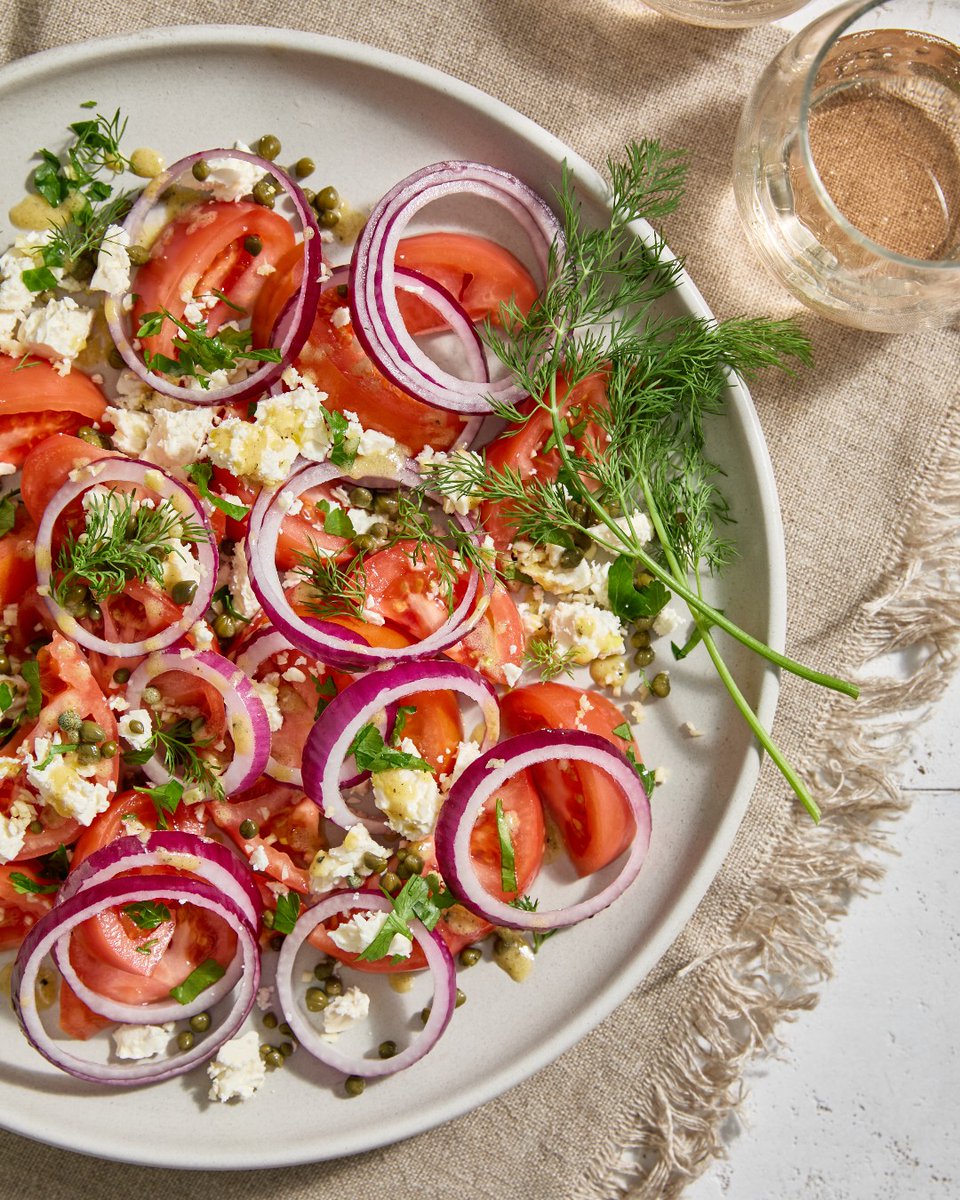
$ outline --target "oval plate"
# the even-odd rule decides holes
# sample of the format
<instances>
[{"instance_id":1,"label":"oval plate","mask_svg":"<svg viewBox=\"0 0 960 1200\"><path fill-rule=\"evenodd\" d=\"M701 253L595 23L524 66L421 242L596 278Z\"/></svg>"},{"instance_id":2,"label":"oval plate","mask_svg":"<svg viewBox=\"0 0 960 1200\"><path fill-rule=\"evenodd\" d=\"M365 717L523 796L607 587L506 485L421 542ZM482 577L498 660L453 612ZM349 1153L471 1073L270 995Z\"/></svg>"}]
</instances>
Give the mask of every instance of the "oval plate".
<instances>
[{"instance_id":1,"label":"oval plate","mask_svg":"<svg viewBox=\"0 0 960 1200\"><path fill-rule=\"evenodd\" d=\"M758 772L759 754L702 653L674 671L671 699L651 706L639 734L646 762L668 769L668 781L655 795L652 851L637 883L611 910L547 943L528 982L519 987L488 961L461 980L470 997L435 1051L407 1076L378 1082L358 1101L344 1104L332 1076L301 1050L244 1104L209 1104L205 1071L150 1088L113 1090L85 1085L49 1067L23 1040L7 1007L2 1015L3 1063L0 1067L0 1123L13 1131L87 1154L157 1166L233 1169L294 1164L355 1153L413 1135L463 1113L511 1087L585 1036L647 974L693 912L720 867L746 809ZM23 176L7 170L0 186L0 213L22 198L37 147L62 148L69 123L90 115L80 104L95 99L104 114L120 108L129 121L124 147L154 146L170 161L190 152L276 133L290 162L307 153L318 162L317 187L331 181L356 209L366 209L393 184L416 168L448 157L482 160L514 172L547 198L553 197L564 157L572 168L588 216L602 218L605 188L592 168L555 138L502 103L437 71L375 49L324 37L264 28L198 26L159 30L62 48L14 63L0 71L0 103L8 164L23 165ZM710 452L726 470L741 557L712 590L712 598L741 624L771 644L783 647L785 609L783 537L770 463L753 406L743 385L733 381L727 416L710 424ZM769 728L776 702L777 676L736 646L727 656L745 694ZM670 302L675 310L710 315L694 285L686 277ZM679 728L689 720L705 735L691 740ZM160 1128L163 1138L144 1138L141 1130ZM290 1119L297 1112L310 1112L313 1120Z\"/></svg>"}]
</instances>

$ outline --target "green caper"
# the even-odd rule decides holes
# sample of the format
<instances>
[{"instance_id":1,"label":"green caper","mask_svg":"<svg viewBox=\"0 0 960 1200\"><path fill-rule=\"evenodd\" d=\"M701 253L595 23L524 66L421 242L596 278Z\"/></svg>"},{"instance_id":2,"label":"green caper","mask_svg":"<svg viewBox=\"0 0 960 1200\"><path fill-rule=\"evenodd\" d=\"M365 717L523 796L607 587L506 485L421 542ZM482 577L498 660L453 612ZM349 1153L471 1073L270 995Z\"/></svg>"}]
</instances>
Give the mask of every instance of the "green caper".
<instances>
[{"instance_id":1,"label":"green caper","mask_svg":"<svg viewBox=\"0 0 960 1200\"><path fill-rule=\"evenodd\" d=\"M145 726L139 719L131 719L128 723L127 727L129 732L135 735L142 735L145 731Z\"/></svg>"},{"instance_id":2,"label":"green caper","mask_svg":"<svg viewBox=\"0 0 960 1200\"><path fill-rule=\"evenodd\" d=\"M280 1053L284 1059L292 1055L295 1048L294 1042L285 1039L278 1048Z\"/></svg>"},{"instance_id":3,"label":"green caper","mask_svg":"<svg viewBox=\"0 0 960 1200\"><path fill-rule=\"evenodd\" d=\"M426 1025L431 1013L431 1006L428 1005L423 1008L420 1013L420 1020L423 1025Z\"/></svg>"},{"instance_id":4,"label":"green caper","mask_svg":"<svg viewBox=\"0 0 960 1200\"><path fill-rule=\"evenodd\" d=\"M588 532L581 530L575 530L571 536L574 543L578 548L584 551L590 547L594 540Z\"/></svg>"},{"instance_id":5,"label":"green caper","mask_svg":"<svg viewBox=\"0 0 960 1200\"><path fill-rule=\"evenodd\" d=\"M637 650L633 657L633 661L636 666L642 669L648 666L654 661L656 656L654 651L648 647L644 647Z\"/></svg>"},{"instance_id":6,"label":"green caper","mask_svg":"<svg viewBox=\"0 0 960 1200\"><path fill-rule=\"evenodd\" d=\"M415 851L409 850L404 854L404 859L412 873L418 874L422 872L424 867L424 861L421 855Z\"/></svg>"},{"instance_id":7,"label":"green caper","mask_svg":"<svg viewBox=\"0 0 960 1200\"><path fill-rule=\"evenodd\" d=\"M372 491L365 487L358 486L351 489L349 493L349 502L352 507L360 509L368 510L373 506L374 498Z\"/></svg>"},{"instance_id":8,"label":"green caper","mask_svg":"<svg viewBox=\"0 0 960 1200\"><path fill-rule=\"evenodd\" d=\"M482 958L482 952L477 946L468 946L461 951L459 957L459 961L462 966L467 968L477 964Z\"/></svg>"},{"instance_id":9,"label":"green caper","mask_svg":"<svg viewBox=\"0 0 960 1200\"><path fill-rule=\"evenodd\" d=\"M373 523L368 530L369 535L377 541L382 541L389 535L389 527L383 522L379 521Z\"/></svg>"},{"instance_id":10,"label":"green caper","mask_svg":"<svg viewBox=\"0 0 960 1200\"><path fill-rule=\"evenodd\" d=\"M650 688L654 695L662 698L670 695L671 686L668 672L664 671L658 673L651 682Z\"/></svg>"},{"instance_id":11,"label":"green caper","mask_svg":"<svg viewBox=\"0 0 960 1200\"><path fill-rule=\"evenodd\" d=\"M209 164L206 160L202 158L193 163L191 170L193 176L198 182L202 182L208 178L210 174L210 168Z\"/></svg>"},{"instance_id":12,"label":"green caper","mask_svg":"<svg viewBox=\"0 0 960 1200\"><path fill-rule=\"evenodd\" d=\"M276 189L266 179L261 179L254 186L252 190L252 195L255 202L260 205L269 209L273 208L275 204Z\"/></svg>"},{"instance_id":13,"label":"green caper","mask_svg":"<svg viewBox=\"0 0 960 1200\"><path fill-rule=\"evenodd\" d=\"M145 265L150 259L150 251L146 248L137 244L133 244L128 247L128 254L131 264L137 266Z\"/></svg>"},{"instance_id":14,"label":"green caper","mask_svg":"<svg viewBox=\"0 0 960 1200\"><path fill-rule=\"evenodd\" d=\"M402 881L398 874L392 871L388 871L382 874L380 882L383 889L391 894L398 892L402 886Z\"/></svg>"},{"instance_id":15,"label":"green caper","mask_svg":"<svg viewBox=\"0 0 960 1200\"><path fill-rule=\"evenodd\" d=\"M269 939L269 946L271 950L278 952L283 948L285 938L283 934L276 933Z\"/></svg>"},{"instance_id":16,"label":"green caper","mask_svg":"<svg viewBox=\"0 0 960 1200\"><path fill-rule=\"evenodd\" d=\"M293 169L294 173L298 179L306 178L313 173L316 168L314 160L307 156L303 156L294 165Z\"/></svg>"},{"instance_id":17,"label":"green caper","mask_svg":"<svg viewBox=\"0 0 960 1200\"><path fill-rule=\"evenodd\" d=\"M315 208L322 210L333 210L338 208L340 203L339 193L335 187L328 185L317 192L315 199Z\"/></svg>"},{"instance_id":18,"label":"green caper","mask_svg":"<svg viewBox=\"0 0 960 1200\"><path fill-rule=\"evenodd\" d=\"M354 1097L361 1095L365 1089L365 1081L362 1077L356 1076L348 1076L344 1083L344 1090L347 1096Z\"/></svg>"},{"instance_id":19,"label":"green caper","mask_svg":"<svg viewBox=\"0 0 960 1200\"><path fill-rule=\"evenodd\" d=\"M119 350L116 346L112 346L109 351L107 356L109 365L115 369L121 370L125 367L125 362Z\"/></svg>"},{"instance_id":20,"label":"green caper","mask_svg":"<svg viewBox=\"0 0 960 1200\"><path fill-rule=\"evenodd\" d=\"M280 153L282 148L280 141L275 135L269 134L260 137L257 144L257 152L259 156L270 161L274 161Z\"/></svg>"},{"instance_id":21,"label":"green caper","mask_svg":"<svg viewBox=\"0 0 960 1200\"><path fill-rule=\"evenodd\" d=\"M386 516L392 516L396 515L399 507L397 496L395 492L386 491L378 493L374 500L373 508L376 513Z\"/></svg>"},{"instance_id":22,"label":"green caper","mask_svg":"<svg viewBox=\"0 0 960 1200\"><path fill-rule=\"evenodd\" d=\"M86 615L91 621L98 621L102 619L102 612L99 606L94 603L91 603L87 606Z\"/></svg>"},{"instance_id":23,"label":"green caper","mask_svg":"<svg viewBox=\"0 0 960 1200\"><path fill-rule=\"evenodd\" d=\"M262 1043L259 1048L259 1054L261 1059L265 1062L268 1055L274 1047L266 1043Z\"/></svg>"},{"instance_id":24,"label":"green caper","mask_svg":"<svg viewBox=\"0 0 960 1200\"><path fill-rule=\"evenodd\" d=\"M69 612L77 617L85 614L87 608L88 590L81 585L72 585L66 591L64 597L64 605Z\"/></svg>"},{"instance_id":25,"label":"green caper","mask_svg":"<svg viewBox=\"0 0 960 1200\"><path fill-rule=\"evenodd\" d=\"M313 1012L319 1012L326 1008L329 1001L327 995L321 987L311 987L307 989L305 1000L308 1011Z\"/></svg>"},{"instance_id":26,"label":"green caper","mask_svg":"<svg viewBox=\"0 0 960 1200\"><path fill-rule=\"evenodd\" d=\"M318 223L321 228L333 228L339 223L341 215L339 209L322 209L318 214Z\"/></svg>"},{"instance_id":27,"label":"green caper","mask_svg":"<svg viewBox=\"0 0 960 1200\"><path fill-rule=\"evenodd\" d=\"M240 823L238 831L241 837L245 839L251 839L257 836L259 832L259 827L257 823L248 817Z\"/></svg>"},{"instance_id":28,"label":"green caper","mask_svg":"<svg viewBox=\"0 0 960 1200\"><path fill-rule=\"evenodd\" d=\"M343 994L343 985L339 978L332 976L326 980L323 986L327 996L337 996Z\"/></svg>"},{"instance_id":29,"label":"green caper","mask_svg":"<svg viewBox=\"0 0 960 1200\"><path fill-rule=\"evenodd\" d=\"M256 257L261 253L263 247L261 239L255 235L248 235L244 240L244 248L251 256Z\"/></svg>"},{"instance_id":30,"label":"green caper","mask_svg":"<svg viewBox=\"0 0 960 1200\"><path fill-rule=\"evenodd\" d=\"M113 682L114 682L120 685L127 683L129 680L131 672L128 668L118 668L113 674Z\"/></svg>"},{"instance_id":31,"label":"green caper","mask_svg":"<svg viewBox=\"0 0 960 1200\"><path fill-rule=\"evenodd\" d=\"M268 1012L263 1015L262 1022L265 1028L272 1029L276 1028L278 1024L278 1019L275 1013L271 1012Z\"/></svg>"},{"instance_id":32,"label":"green caper","mask_svg":"<svg viewBox=\"0 0 960 1200\"><path fill-rule=\"evenodd\" d=\"M368 868L371 872L380 873L385 871L389 861L384 857L369 851L364 854L363 859L364 866Z\"/></svg>"},{"instance_id":33,"label":"green caper","mask_svg":"<svg viewBox=\"0 0 960 1200\"><path fill-rule=\"evenodd\" d=\"M77 750L77 755L80 760L85 763L90 763L99 761L101 757L99 746L88 743L81 743Z\"/></svg>"},{"instance_id":34,"label":"green caper","mask_svg":"<svg viewBox=\"0 0 960 1200\"><path fill-rule=\"evenodd\" d=\"M190 1018L189 1023L192 1030L198 1033L204 1033L209 1030L211 1022L211 1017L209 1012L204 1011L196 1014Z\"/></svg>"},{"instance_id":35,"label":"green caper","mask_svg":"<svg viewBox=\"0 0 960 1200\"><path fill-rule=\"evenodd\" d=\"M571 501L568 506L568 512L571 520L581 525L585 524L590 514L586 505L577 501Z\"/></svg>"},{"instance_id":36,"label":"green caper","mask_svg":"<svg viewBox=\"0 0 960 1200\"><path fill-rule=\"evenodd\" d=\"M633 582L638 589L644 588L652 582L653 578L641 565L634 571Z\"/></svg>"},{"instance_id":37,"label":"green caper","mask_svg":"<svg viewBox=\"0 0 960 1200\"><path fill-rule=\"evenodd\" d=\"M265 1061L267 1066L273 1069L281 1068L284 1064L284 1057L278 1048L272 1048L265 1057Z\"/></svg>"},{"instance_id":38,"label":"green caper","mask_svg":"<svg viewBox=\"0 0 960 1200\"><path fill-rule=\"evenodd\" d=\"M280 1034L286 1037L290 1037L294 1035L291 1027L287 1022L283 1022L278 1025L278 1030Z\"/></svg>"},{"instance_id":39,"label":"green caper","mask_svg":"<svg viewBox=\"0 0 960 1200\"><path fill-rule=\"evenodd\" d=\"M63 733L76 733L81 727L83 723L78 713L71 709L67 709L60 713L57 720L58 726Z\"/></svg>"},{"instance_id":40,"label":"green caper","mask_svg":"<svg viewBox=\"0 0 960 1200\"><path fill-rule=\"evenodd\" d=\"M315 202L316 192L312 189L304 186L302 189L303 196L306 203L313 207Z\"/></svg>"},{"instance_id":41,"label":"green caper","mask_svg":"<svg viewBox=\"0 0 960 1200\"><path fill-rule=\"evenodd\" d=\"M362 885L363 879L360 875L354 873L347 876L345 881L348 887L356 889Z\"/></svg>"},{"instance_id":42,"label":"green caper","mask_svg":"<svg viewBox=\"0 0 960 1200\"><path fill-rule=\"evenodd\" d=\"M119 748L117 742L110 740L102 743L100 747L100 753L102 758L112 758L116 756Z\"/></svg>"},{"instance_id":43,"label":"green caper","mask_svg":"<svg viewBox=\"0 0 960 1200\"><path fill-rule=\"evenodd\" d=\"M43 832L43 826L41 822L37 820L32 820L28 826L28 831L33 834L39 834Z\"/></svg>"},{"instance_id":44,"label":"green caper","mask_svg":"<svg viewBox=\"0 0 960 1200\"><path fill-rule=\"evenodd\" d=\"M262 918L262 922L265 928L269 929L273 929L275 922L275 915L273 911L265 908Z\"/></svg>"},{"instance_id":45,"label":"green caper","mask_svg":"<svg viewBox=\"0 0 960 1200\"><path fill-rule=\"evenodd\" d=\"M329 959L320 960L314 967L313 972L314 977L318 980L323 981L329 978L335 972L335 965L333 961Z\"/></svg>"},{"instance_id":46,"label":"green caper","mask_svg":"<svg viewBox=\"0 0 960 1200\"><path fill-rule=\"evenodd\" d=\"M236 635L238 626L237 621L233 618L225 614L219 614L213 622L214 631L219 638L228 639L232 638Z\"/></svg>"},{"instance_id":47,"label":"green caper","mask_svg":"<svg viewBox=\"0 0 960 1200\"><path fill-rule=\"evenodd\" d=\"M373 537L370 533L365 533L357 536L353 539L354 544L359 551L363 552L367 552L376 548L378 544L377 539Z\"/></svg>"},{"instance_id":48,"label":"green caper","mask_svg":"<svg viewBox=\"0 0 960 1200\"><path fill-rule=\"evenodd\" d=\"M571 570L579 566L583 559L583 555L581 551L575 547L568 547L563 550L559 558L559 565L562 569Z\"/></svg>"},{"instance_id":49,"label":"green caper","mask_svg":"<svg viewBox=\"0 0 960 1200\"><path fill-rule=\"evenodd\" d=\"M641 617L636 619L634 623L637 630L640 631L648 631L652 629L654 620L654 617Z\"/></svg>"},{"instance_id":50,"label":"green caper","mask_svg":"<svg viewBox=\"0 0 960 1200\"><path fill-rule=\"evenodd\" d=\"M177 1044L179 1049L184 1052L192 1049L195 1044L195 1036L193 1032L186 1030L179 1033L177 1037Z\"/></svg>"},{"instance_id":51,"label":"green caper","mask_svg":"<svg viewBox=\"0 0 960 1200\"><path fill-rule=\"evenodd\" d=\"M465 994L461 989L457 988L455 998L455 1008L458 1008L465 1004L467 998Z\"/></svg>"},{"instance_id":52,"label":"green caper","mask_svg":"<svg viewBox=\"0 0 960 1200\"><path fill-rule=\"evenodd\" d=\"M72 265L69 269L69 273L79 282L89 282L95 272L97 265L97 259L91 252L86 251L78 254L73 260Z\"/></svg>"},{"instance_id":53,"label":"green caper","mask_svg":"<svg viewBox=\"0 0 960 1200\"><path fill-rule=\"evenodd\" d=\"M190 604L196 596L197 590L197 583L192 580L182 580L173 585L170 595L174 603L185 606Z\"/></svg>"},{"instance_id":54,"label":"green caper","mask_svg":"<svg viewBox=\"0 0 960 1200\"><path fill-rule=\"evenodd\" d=\"M5 652L0 652L0 674L9 674L11 665L9 657Z\"/></svg>"},{"instance_id":55,"label":"green caper","mask_svg":"<svg viewBox=\"0 0 960 1200\"><path fill-rule=\"evenodd\" d=\"M149 707L157 706L161 701L162 697L161 692L155 686L149 686L144 688L141 694L141 701Z\"/></svg>"},{"instance_id":56,"label":"green caper","mask_svg":"<svg viewBox=\"0 0 960 1200\"><path fill-rule=\"evenodd\" d=\"M630 644L637 649L643 649L649 647L651 643L651 638L649 630L643 629L639 629L630 636Z\"/></svg>"},{"instance_id":57,"label":"green caper","mask_svg":"<svg viewBox=\"0 0 960 1200\"><path fill-rule=\"evenodd\" d=\"M99 745L107 735L103 730L103 726L97 725L97 721L80 721L80 742L89 742L93 745Z\"/></svg>"}]
</instances>

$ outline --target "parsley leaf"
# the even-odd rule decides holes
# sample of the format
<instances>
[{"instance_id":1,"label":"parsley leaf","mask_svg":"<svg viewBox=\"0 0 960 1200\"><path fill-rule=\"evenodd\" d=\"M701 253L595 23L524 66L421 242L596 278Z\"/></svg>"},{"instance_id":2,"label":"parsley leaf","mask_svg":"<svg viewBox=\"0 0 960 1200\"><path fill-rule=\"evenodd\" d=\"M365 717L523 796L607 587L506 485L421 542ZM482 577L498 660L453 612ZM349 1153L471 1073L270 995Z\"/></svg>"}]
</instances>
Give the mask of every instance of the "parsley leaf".
<instances>
[{"instance_id":1,"label":"parsley leaf","mask_svg":"<svg viewBox=\"0 0 960 1200\"><path fill-rule=\"evenodd\" d=\"M57 285L57 280L48 266L23 270L21 276L24 285L32 292L38 292L55 289Z\"/></svg>"},{"instance_id":2,"label":"parsley leaf","mask_svg":"<svg viewBox=\"0 0 960 1200\"><path fill-rule=\"evenodd\" d=\"M351 467L355 461L357 453L358 439L354 437L348 437L349 424L346 417L337 410L332 410L325 415L331 436L331 449L328 457L334 465L344 467Z\"/></svg>"},{"instance_id":3,"label":"parsley leaf","mask_svg":"<svg viewBox=\"0 0 960 1200\"><path fill-rule=\"evenodd\" d=\"M300 912L301 900L299 894L295 892L288 892L277 897L277 901L273 927L276 932L283 934L288 934L292 933Z\"/></svg>"},{"instance_id":4,"label":"parsley leaf","mask_svg":"<svg viewBox=\"0 0 960 1200\"><path fill-rule=\"evenodd\" d=\"M628 555L620 555L611 566L608 578L608 593L611 609L622 619L630 621L657 615L671 598L671 593L660 580L654 578L642 588L637 588L634 582L634 562Z\"/></svg>"},{"instance_id":5,"label":"parsley leaf","mask_svg":"<svg viewBox=\"0 0 960 1200\"><path fill-rule=\"evenodd\" d=\"M397 746L402 738L406 723L407 717L412 715L417 711L415 705L400 705L397 709L392 732L390 736L390 745Z\"/></svg>"},{"instance_id":6,"label":"parsley leaf","mask_svg":"<svg viewBox=\"0 0 960 1200\"><path fill-rule=\"evenodd\" d=\"M515 864L515 857L509 825L505 814L501 798L497 796L495 808L497 830L499 842L501 863L501 887L504 892L516 892L518 887Z\"/></svg>"},{"instance_id":7,"label":"parsley leaf","mask_svg":"<svg viewBox=\"0 0 960 1200\"><path fill-rule=\"evenodd\" d=\"M166 815L175 813L181 802L184 791L184 785L172 779L162 785L151 787L136 786L134 790L149 796L153 803L157 816L157 829L162 830L168 829Z\"/></svg>"},{"instance_id":8,"label":"parsley leaf","mask_svg":"<svg viewBox=\"0 0 960 1200\"><path fill-rule=\"evenodd\" d=\"M21 894L55 894L59 889L59 883L43 884L20 872L12 872L9 878L14 890Z\"/></svg>"},{"instance_id":9,"label":"parsley leaf","mask_svg":"<svg viewBox=\"0 0 960 1200\"><path fill-rule=\"evenodd\" d=\"M413 935L408 922L414 918L419 919L428 930L434 929L440 916L441 908L432 896L429 882L421 876L415 875L410 877L396 897L390 897L392 906L380 931L371 943L358 956L362 961L377 961L387 956L394 937L398 934L413 942ZM402 961L403 956L393 956L393 962Z\"/></svg>"},{"instance_id":10,"label":"parsley leaf","mask_svg":"<svg viewBox=\"0 0 960 1200\"><path fill-rule=\"evenodd\" d=\"M143 901L126 904L122 910L139 930L152 931L171 919L170 909L162 902Z\"/></svg>"},{"instance_id":11,"label":"parsley leaf","mask_svg":"<svg viewBox=\"0 0 960 1200\"><path fill-rule=\"evenodd\" d=\"M367 724L360 729L349 748L348 755L353 755L359 771L379 772L397 768L417 770L428 772L432 771L430 764L416 756L387 746L379 730L373 724Z\"/></svg>"},{"instance_id":12,"label":"parsley leaf","mask_svg":"<svg viewBox=\"0 0 960 1200\"><path fill-rule=\"evenodd\" d=\"M225 968L212 958L208 958L192 971L183 982L170 989L169 995L179 1003L185 1006L220 979L225 973Z\"/></svg>"},{"instance_id":13,"label":"parsley leaf","mask_svg":"<svg viewBox=\"0 0 960 1200\"><path fill-rule=\"evenodd\" d=\"M34 660L27 660L21 666L20 671L21 675L28 683L28 693L25 706L25 714L28 719L35 719L39 716L43 702L40 680L39 664Z\"/></svg>"},{"instance_id":14,"label":"parsley leaf","mask_svg":"<svg viewBox=\"0 0 960 1200\"><path fill-rule=\"evenodd\" d=\"M318 698L314 716L316 722L337 692L336 684L332 676L327 676L322 680L314 676L313 681Z\"/></svg>"},{"instance_id":15,"label":"parsley leaf","mask_svg":"<svg viewBox=\"0 0 960 1200\"><path fill-rule=\"evenodd\" d=\"M211 492L209 486L214 470L209 462L199 462L188 466L185 473L195 484L201 497L207 500L217 509L235 520L241 521L246 517L250 510L249 506L235 503Z\"/></svg>"},{"instance_id":16,"label":"parsley leaf","mask_svg":"<svg viewBox=\"0 0 960 1200\"><path fill-rule=\"evenodd\" d=\"M10 687L6 682L0 683L0 713L4 712L12 705L14 697Z\"/></svg>"},{"instance_id":17,"label":"parsley leaf","mask_svg":"<svg viewBox=\"0 0 960 1200\"><path fill-rule=\"evenodd\" d=\"M15 525L17 513L17 505L11 496L7 495L0 499L0 537L12 531Z\"/></svg>"}]
</instances>

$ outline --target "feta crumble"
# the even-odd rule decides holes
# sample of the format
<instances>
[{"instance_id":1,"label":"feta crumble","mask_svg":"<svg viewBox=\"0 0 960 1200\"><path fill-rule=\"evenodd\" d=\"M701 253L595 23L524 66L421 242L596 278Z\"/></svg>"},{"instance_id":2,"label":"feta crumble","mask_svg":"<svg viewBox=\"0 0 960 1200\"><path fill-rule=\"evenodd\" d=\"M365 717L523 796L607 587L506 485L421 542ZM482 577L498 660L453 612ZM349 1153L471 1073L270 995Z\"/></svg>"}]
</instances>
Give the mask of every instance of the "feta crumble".
<instances>
[{"instance_id":1,"label":"feta crumble","mask_svg":"<svg viewBox=\"0 0 960 1200\"><path fill-rule=\"evenodd\" d=\"M141 1060L155 1057L167 1050L175 1025L172 1021L161 1025L120 1025L112 1034L115 1046L115 1055L118 1059L133 1060Z\"/></svg>"},{"instance_id":2,"label":"feta crumble","mask_svg":"<svg viewBox=\"0 0 960 1200\"><path fill-rule=\"evenodd\" d=\"M415 840L429 835L435 827L442 798L439 787L431 772L406 768L393 768L371 775L374 803L384 814L390 827L408 839ZM419 757L419 751L408 737L401 742L401 750Z\"/></svg>"},{"instance_id":3,"label":"feta crumble","mask_svg":"<svg viewBox=\"0 0 960 1200\"><path fill-rule=\"evenodd\" d=\"M330 1035L337 1035L366 1019L369 1012L369 996L357 987L351 987L341 995L332 998L322 1013L323 1033Z\"/></svg>"},{"instance_id":4,"label":"feta crumble","mask_svg":"<svg viewBox=\"0 0 960 1200\"><path fill-rule=\"evenodd\" d=\"M211 1083L207 1097L224 1103L233 1099L247 1099L253 1096L266 1080L266 1065L260 1055L259 1037L255 1029L226 1042L219 1050L216 1056L206 1067Z\"/></svg>"},{"instance_id":5,"label":"feta crumble","mask_svg":"<svg viewBox=\"0 0 960 1200\"><path fill-rule=\"evenodd\" d=\"M340 949L352 953L359 954L372 944L383 928L389 915L385 912L355 913L349 920L330 932L330 938ZM391 940L387 952L389 956L409 957L412 950L412 940L397 932Z\"/></svg>"},{"instance_id":6,"label":"feta crumble","mask_svg":"<svg viewBox=\"0 0 960 1200\"><path fill-rule=\"evenodd\" d=\"M318 851L309 869L311 889L314 893L324 892L339 886L351 876L367 877L374 870L364 861L367 853L376 858L390 859L390 851L376 842L361 823L348 830L341 845Z\"/></svg>"}]
</instances>

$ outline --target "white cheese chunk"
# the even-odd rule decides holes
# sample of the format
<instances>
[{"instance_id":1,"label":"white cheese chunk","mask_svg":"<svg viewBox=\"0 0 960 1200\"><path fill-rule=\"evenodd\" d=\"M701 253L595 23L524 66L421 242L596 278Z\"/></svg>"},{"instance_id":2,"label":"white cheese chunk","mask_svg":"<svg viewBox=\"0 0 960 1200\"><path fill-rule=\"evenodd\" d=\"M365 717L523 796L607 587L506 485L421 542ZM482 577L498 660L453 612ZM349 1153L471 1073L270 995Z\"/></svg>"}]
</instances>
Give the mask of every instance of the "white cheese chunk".
<instances>
[{"instance_id":1,"label":"white cheese chunk","mask_svg":"<svg viewBox=\"0 0 960 1200\"><path fill-rule=\"evenodd\" d=\"M403 836L413 840L428 836L434 829L442 799L439 787L431 772L400 767L371 774L374 803L384 814L390 827ZM404 738L400 749L419 757L419 752L410 739Z\"/></svg>"},{"instance_id":2,"label":"white cheese chunk","mask_svg":"<svg viewBox=\"0 0 960 1200\"><path fill-rule=\"evenodd\" d=\"M93 319L93 310L81 308L70 296L51 300L42 308L29 313L21 323L18 335L28 352L47 359L71 361L85 348Z\"/></svg>"},{"instance_id":3,"label":"white cheese chunk","mask_svg":"<svg viewBox=\"0 0 960 1200\"><path fill-rule=\"evenodd\" d=\"M330 932L330 939L341 949L354 954L359 954L372 944L383 928L388 916L386 912L360 913L355 914L348 920ZM409 957L412 949L412 941L398 932L391 939L388 950L389 956Z\"/></svg>"},{"instance_id":4,"label":"white cheese chunk","mask_svg":"<svg viewBox=\"0 0 960 1200\"><path fill-rule=\"evenodd\" d=\"M266 1066L260 1055L259 1037L255 1029L228 1041L219 1049L215 1058L206 1065L211 1084L208 1094L209 1099L224 1102L234 1099L249 1099L262 1086L266 1078Z\"/></svg>"},{"instance_id":5,"label":"white cheese chunk","mask_svg":"<svg viewBox=\"0 0 960 1200\"><path fill-rule=\"evenodd\" d=\"M121 717L118 723L118 731L121 738L125 741L135 750L143 750L150 744L153 732L150 712L141 708L127 711ZM139 733L130 727L135 724L139 730Z\"/></svg>"},{"instance_id":6,"label":"white cheese chunk","mask_svg":"<svg viewBox=\"0 0 960 1200\"><path fill-rule=\"evenodd\" d=\"M341 995L332 998L322 1013L322 1023L324 1034L337 1035L366 1019L369 1012L370 997L357 987L351 987Z\"/></svg>"},{"instance_id":7,"label":"white cheese chunk","mask_svg":"<svg viewBox=\"0 0 960 1200\"><path fill-rule=\"evenodd\" d=\"M375 858L389 859L390 851L377 843L361 823L348 830L341 845L318 851L310 867L310 878L311 890L316 893L327 891L339 886L351 876L367 877L373 870L364 859L368 853Z\"/></svg>"},{"instance_id":8,"label":"white cheese chunk","mask_svg":"<svg viewBox=\"0 0 960 1200\"><path fill-rule=\"evenodd\" d=\"M172 1021L161 1025L122 1025L115 1029L112 1034L115 1046L115 1054L118 1059L137 1060L152 1058L166 1051L175 1026Z\"/></svg>"},{"instance_id":9,"label":"white cheese chunk","mask_svg":"<svg viewBox=\"0 0 960 1200\"><path fill-rule=\"evenodd\" d=\"M597 659L624 653L625 647L619 620L615 614L584 601L578 600L574 602L559 601L550 616L550 629L552 637L559 651L570 651L574 662L580 665L585 665Z\"/></svg>"},{"instance_id":10,"label":"white cheese chunk","mask_svg":"<svg viewBox=\"0 0 960 1200\"><path fill-rule=\"evenodd\" d=\"M101 290L115 296L129 290L131 265L128 249L130 242L129 233L121 226L112 224L107 227L98 256L97 266L89 285L91 291Z\"/></svg>"}]
</instances>

